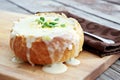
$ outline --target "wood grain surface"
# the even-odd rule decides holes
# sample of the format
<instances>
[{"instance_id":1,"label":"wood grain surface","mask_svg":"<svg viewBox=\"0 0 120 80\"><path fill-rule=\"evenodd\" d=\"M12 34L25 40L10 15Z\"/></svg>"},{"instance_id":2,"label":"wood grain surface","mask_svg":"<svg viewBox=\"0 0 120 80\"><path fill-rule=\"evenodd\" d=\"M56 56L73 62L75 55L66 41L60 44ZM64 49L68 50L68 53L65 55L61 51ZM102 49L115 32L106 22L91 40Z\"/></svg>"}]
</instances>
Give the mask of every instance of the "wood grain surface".
<instances>
[{"instance_id":1,"label":"wood grain surface","mask_svg":"<svg viewBox=\"0 0 120 80\"><path fill-rule=\"evenodd\" d=\"M22 9L16 5L14 5L6 0L0 0L0 6L1 4L0 8L1 10L5 10L18 13L30 14L30 13Z\"/></svg>"},{"instance_id":2,"label":"wood grain surface","mask_svg":"<svg viewBox=\"0 0 120 80\"><path fill-rule=\"evenodd\" d=\"M97 13L96 10L90 11L92 10L86 7L85 9L81 7L81 4L79 7L80 2L76 2L73 0L68 1L66 0L62 1L64 0L59 0L59 2L57 1L58 2L54 2L57 0L21 0L23 1L15 0L8 0L10 3L15 4L16 4L26 10L30 12L31 13L35 13L41 11L39 12L50 11L62 11L60 10L64 11L62 10L68 11L76 15L92 21L97 23L105 25L113 28L118 29L120 30L120 26L119 23L120 23L118 19L118 18L113 17L106 14L104 14L105 15L109 16L108 19L110 16L110 20L103 17L101 17L103 14L104 13L100 12L100 13L98 11ZM84 11L80 9L77 8L81 8L87 11L94 12L92 13L96 12L96 14L98 15L96 16L94 15ZM68 5L72 5L74 7L66 6ZM101 13L102 13L102 14L99 14ZM62 3L59 3L60 2ZM76 5L77 4L79 5Z\"/></svg>"}]
</instances>

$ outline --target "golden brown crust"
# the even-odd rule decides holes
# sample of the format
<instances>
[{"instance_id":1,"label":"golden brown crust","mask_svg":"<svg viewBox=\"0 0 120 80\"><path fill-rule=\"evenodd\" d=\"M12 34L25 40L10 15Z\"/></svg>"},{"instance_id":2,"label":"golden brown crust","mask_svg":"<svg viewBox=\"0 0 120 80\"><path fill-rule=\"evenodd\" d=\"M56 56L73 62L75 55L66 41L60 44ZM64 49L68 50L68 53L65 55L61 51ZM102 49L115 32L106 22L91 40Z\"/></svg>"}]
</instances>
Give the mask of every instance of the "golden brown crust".
<instances>
[{"instance_id":1,"label":"golden brown crust","mask_svg":"<svg viewBox=\"0 0 120 80\"><path fill-rule=\"evenodd\" d=\"M40 39L42 38L37 39L34 43L33 41L32 46L30 49L30 61L31 59L32 63L37 64L51 64L52 62L52 61L50 57L49 52L48 52L46 44ZM13 50L16 56L18 57L26 62L27 60L26 54L27 54L26 40L25 37L21 36L16 36L16 37L13 44ZM66 49L63 55L64 55L60 61L58 62L63 62L69 59L74 56L74 48L71 50ZM54 54L54 59L55 61L53 63L59 60L59 55L56 50ZM11 44L13 41L13 37L10 41L10 46L12 46L12 44ZM59 38L52 40L55 41Z\"/></svg>"},{"instance_id":2,"label":"golden brown crust","mask_svg":"<svg viewBox=\"0 0 120 80\"><path fill-rule=\"evenodd\" d=\"M35 64L51 64L52 62L52 61L49 54L46 44L40 39L42 38L38 38L35 42L32 43L32 46L30 50L30 60ZM10 40L10 44L11 43L13 43L13 48L13 50L16 56L25 61L27 61L26 53L27 54L26 40L24 36L16 36L14 42L14 44L13 41L13 39ZM60 61L58 62L63 62L73 57L74 55L75 50L74 49L74 45L72 50L69 50L67 48L63 54L64 55ZM58 61L59 57L59 55L57 52L55 53L54 54L55 57L54 58L55 62ZM83 40L81 39L79 44L80 44L79 50L81 51L82 49ZM55 41L58 39L53 40ZM12 46L12 44L9 45ZM82 36L81 37L82 39Z\"/></svg>"}]
</instances>

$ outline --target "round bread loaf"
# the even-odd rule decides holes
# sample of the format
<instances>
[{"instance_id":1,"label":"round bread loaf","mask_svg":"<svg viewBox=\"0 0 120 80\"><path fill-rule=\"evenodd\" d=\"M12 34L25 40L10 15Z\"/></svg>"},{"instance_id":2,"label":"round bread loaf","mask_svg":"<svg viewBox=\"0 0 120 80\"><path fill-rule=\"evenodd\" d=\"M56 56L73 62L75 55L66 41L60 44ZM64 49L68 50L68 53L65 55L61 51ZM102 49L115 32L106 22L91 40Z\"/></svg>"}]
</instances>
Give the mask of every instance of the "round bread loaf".
<instances>
[{"instance_id":1,"label":"round bread loaf","mask_svg":"<svg viewBox=\"0 0 120 80\"><path fill-rule=\"evenodd\" d=\"M83 31L80 25L77 20L72 18L68 18L65 14L51 13L37 13L39 14L35 15L22 19L15 23L11 31L10 46L16 56L26 62L28 62L31 64L40 64L42 65L56 63L60 62L64 62L70 59L71 58L76 57L78 56L80 51L82 51L83 42L84 40Z\"/></svg>"}]
</instances>

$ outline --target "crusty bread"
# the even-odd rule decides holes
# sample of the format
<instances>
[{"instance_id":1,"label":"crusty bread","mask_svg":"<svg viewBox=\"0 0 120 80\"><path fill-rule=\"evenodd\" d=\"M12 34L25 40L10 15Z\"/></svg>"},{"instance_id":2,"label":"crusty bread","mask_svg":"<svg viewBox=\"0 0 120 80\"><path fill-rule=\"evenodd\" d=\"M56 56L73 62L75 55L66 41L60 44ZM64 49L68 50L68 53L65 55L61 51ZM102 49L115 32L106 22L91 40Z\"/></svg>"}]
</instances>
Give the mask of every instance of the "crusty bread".
<instances>
[{"instance_id":1,"label":"crusty bread","mask_svg":"<svg viewBox=\"0 0 120 80\"><path fill-rule=\"evenodd\" d=\"M59 52L58 49L57 50L53 44L55 44L57 42L59 43L59 47L61 47L60 49L62 50L62 46L63 48L64 46L63 42L64 43L70 42L70 40L64 39L61 37L56 36L49 42L49 46L53 47L51 48L54 49L54 53L52 55L52 60L51 58L51 54L48 49L48 44L47 46L44 40L43 42L42 36L40 36L34 39L36 40L32 42L31 46L32 47L28 49L26 39L27 39L26 36L22 35L15 35L15 36L10 38L10 46L13 51L14 51L15 55L24 61L27 62L27 61L32 63L35 64L42 64L42 65L55 63L60 62L66 62L64 61L68 60L73 57L77 57L79 55L75 55L76 45L72 44L72 46L73 46L71 50L70 50L67 48L66 47L63 53L61 53ZM78 43L76 44L80 44L79 45L78 49L79 48L77 52L82 51L82 49L84 38L83 31L80 25L77 21L78 20L72 19L74 18L69 18L69 19L73 20L75 25L74 25L76 33L79 35L80 39ZM37 16L44 15L48 15L55 16L55 15L59 17L63 17L68 18L65 15L55 14L57 13L40 13L36 15L39 15ZM29 55L30 61L28 59L26 55L29 51ZM30 36L33 37L35 36ZM13 29L12 31L14 31ZM62 54L62 56L60 55Z\"/></svg>"}]
</instances>

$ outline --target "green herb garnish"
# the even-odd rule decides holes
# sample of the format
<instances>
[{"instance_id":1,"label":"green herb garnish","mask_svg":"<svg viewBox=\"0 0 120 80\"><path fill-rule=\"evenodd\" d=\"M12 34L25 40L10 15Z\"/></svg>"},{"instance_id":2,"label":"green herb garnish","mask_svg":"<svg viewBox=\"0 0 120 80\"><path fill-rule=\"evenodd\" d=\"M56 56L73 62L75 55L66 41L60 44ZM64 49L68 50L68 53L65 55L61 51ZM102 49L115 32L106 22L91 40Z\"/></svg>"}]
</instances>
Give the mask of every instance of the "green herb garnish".
<instances>
[{"instance_id":1,"label":"green herb garnish","mask_svg":"<svg viewBox=\"0 0 120 80\"><path fill-rule=\"evenodd\" d=\"M55 22L53 22L56 21L60 20L58 19L60 18L53 19L55 20L54 21L50 22L48 21L49 22L46 21L45 23L45 18L43 17L39 17L41 18L34 20L39 24L41 24L41 27L44 28L53 28L58 26L55 26L59 23ZM60 27L65 27L65 24L61 24Z\"/></svg>"},{"instance_id":2,"label":"green herb garnish","mask_svg":"<svg viewBox=\"0 0 120 80\"><path fill-rule=\"evenodd\" d=\"M42 26L42 28L48 27L49 25L48 21L47 23L46 21Z\"/></svg>"},{"instance_id":3,"label":"green herb garnish","mask_svg":"<svg viewBox=\"0 0 120 80\"><path fill-rule=\"evenodd\" d=\"M50 22L49 24L54 25L58 24L55 22Z\"/></svg>"},{"instance_id":4,"label":"green herb garnish","mask_svg":"<svg viewBox=\"0 0 120 80\"><path fill-rule=\"evenodd\" d=\"M64 27L65 27L65 24L62 24L59 26Z\"/></svg>"},{"instance_id":5,"label":"green herb garnish","mask_svg":"<svg viewBox=\"0 0 120 80\"><path fill-rule=\"evenodd\" d=\"M49 28L57 27L56 26L57 23L55 22L45 22L42 26L42 28L48 27Z\"/></svg>"},{"instance_id":6,"label":"green herb garnish","mask_svg":"<svg viewBox=\"0 0 120 80\"><path fill-rule=\"evenodd\" d=\"M58 21L59 19L60 18L56 18L55 20L54 18L54 21Z\"/></svg>"},{"instance_id":7,"label":"green herb garnish","mask_svg":"<svg viewBox=\"0 0 120 80\"><path fill-rule=\"evenodd\" d=\"M43 22L45 21L45 18L44 17L40 17L40 21Z\"/></svg>"},{"instance_id":8,"label":"green herb garnish","mask_svg":"<svg viewBox=\"0 0 120 80\"><path fill-rule=\"evenodd\" d=\"M35 21L39 24L43 24L45 20L45 18L44 17L40 17L40 19L36 19Z\"/></svg>"}]
</instances>

